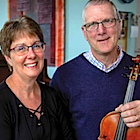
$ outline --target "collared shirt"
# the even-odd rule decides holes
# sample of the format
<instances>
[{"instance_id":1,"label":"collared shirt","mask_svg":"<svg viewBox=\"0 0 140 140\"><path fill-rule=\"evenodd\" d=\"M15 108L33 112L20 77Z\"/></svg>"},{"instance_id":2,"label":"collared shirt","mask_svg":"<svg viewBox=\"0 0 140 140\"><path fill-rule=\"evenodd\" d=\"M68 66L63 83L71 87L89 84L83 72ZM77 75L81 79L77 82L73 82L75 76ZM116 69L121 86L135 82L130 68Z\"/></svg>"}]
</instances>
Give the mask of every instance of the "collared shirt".
<instances>
[{"instance_id":1,"label":"collared shirt","mask_svg":"<svg viewBox=\"0 0 140 140\"><path fill-rule=\"evenodd\" d=\"M86 52L83 54L86 59L92 64L101 70L107 73L109 72L118 66L118 65L122 59L124 54L121 47L119 46L117 46L118 51L120 52L118 57L116 61L110 66L107 68L106 67L106 66L95 58L92 53L90 49L89 52Z\"/></svg>"}]
</instances>

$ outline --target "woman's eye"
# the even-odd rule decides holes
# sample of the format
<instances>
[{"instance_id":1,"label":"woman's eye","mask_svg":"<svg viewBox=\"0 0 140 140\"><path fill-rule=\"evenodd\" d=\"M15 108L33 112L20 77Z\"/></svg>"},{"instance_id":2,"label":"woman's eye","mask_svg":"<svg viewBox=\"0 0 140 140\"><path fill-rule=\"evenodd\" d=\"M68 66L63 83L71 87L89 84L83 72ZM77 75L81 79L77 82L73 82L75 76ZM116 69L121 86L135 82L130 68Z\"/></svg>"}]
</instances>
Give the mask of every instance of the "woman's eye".
<instances>
[{"instance_id":1,"label":"woman's eye","mask_svg":"<svg viewBox=\"0 0 140 140\"><path fill-rule=\"evenodd\" d=\"M36 45L33 47L37 48L40 48L40 45Z\"/></svg>"},{"instance_id":2,"label":"woman's eye","mask_svg":"<svg viewBox=\"0 0 140 140\"><path fill-rule=\"evenodd\" d=\"M37 49L41 48L41 45L39 44L35 44L34 46L33 44L33 49Z\"/></svg>"},{"instance_id":3,"label":"woman's eye","mask_svg":"<svg viewBox=\"0 0 140 140\"><path fill-rule=\"evenodd\" d=\"M26 47L24 46L19 46L18 48L17 46L17 51L22 51L26 50Z\"/></svg>"}]
</instances>

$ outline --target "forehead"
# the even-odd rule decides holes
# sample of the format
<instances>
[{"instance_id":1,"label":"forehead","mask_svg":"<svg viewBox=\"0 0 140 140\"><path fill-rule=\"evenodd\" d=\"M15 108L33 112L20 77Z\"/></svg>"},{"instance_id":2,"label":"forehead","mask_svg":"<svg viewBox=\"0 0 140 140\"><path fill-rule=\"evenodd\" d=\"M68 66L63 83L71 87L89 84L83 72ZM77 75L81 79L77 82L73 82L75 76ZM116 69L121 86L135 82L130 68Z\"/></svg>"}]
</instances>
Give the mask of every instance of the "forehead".
<instances>
[{"instance_id":1,"label":"forehead","mask_svg":"<svg viewBox=\"0 0 140 140\"><path fill-rule=\"evenodd\" d=\"M11 46L13 46L14 44L14 46L18 44L26 44L30 43L28 44L33 44L34 42L38 40L39 41L40 41L39 37L34 33L32 34L28 32L24 31L18 31L14 36Z\"/></svg>"},{"instance_id":2,"label":"forehead","mask_svg":"<svg viewBox=\"0 0 140 140\"><path fill-rule=\"evenodd\" d=\"M35 36L31 35L31 36L27 34L23 34L25 35L21 34L21 36L20 36L16 38L14 38L16 39L12 42L11 47L14 47L19 44L32 45L35 43L33 42L39 41L41 40L37 37L39 36Z\"/></svg>"},{"instance_id":3,"label":"forehead","mask_svg":"<svg viewBox=\"0 0 140 140\"><path fill-rule=\"evenodd\" d=\"M97 21L101 21L107 18L115 18L115 12L113 6L109 3L104 3L106 4L97 5L93 5L88 8L87 8L85 12L86 12L85 16L86 22Z\"/></svg>"},{"instance_id":4,"label":"forehead","mask_svg":"<svg viewBox=\"0 0 140 140\"><path fill-rule=\"evenodd\" d=\"M33 32L31 33L27 31L21 30L23 31L17 31L14 36L14 40L16 40L26 37L38 37L37 34L36 34Z\"/></svg>"}]
</instances>

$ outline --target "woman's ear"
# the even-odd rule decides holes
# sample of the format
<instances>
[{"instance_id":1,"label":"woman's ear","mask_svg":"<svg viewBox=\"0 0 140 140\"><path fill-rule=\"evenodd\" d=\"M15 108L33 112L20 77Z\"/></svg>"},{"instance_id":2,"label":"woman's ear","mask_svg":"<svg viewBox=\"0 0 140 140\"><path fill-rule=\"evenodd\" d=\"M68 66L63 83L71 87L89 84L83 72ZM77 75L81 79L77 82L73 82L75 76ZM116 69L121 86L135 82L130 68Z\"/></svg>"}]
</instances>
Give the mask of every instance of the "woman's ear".
<instances>
[{"instance_id":1,"label":"woman's ear","mask_svg":"<svg viewBox=\"0 0 140 140\"><path fill-rule=\"evenodd\" d=\"M4 55L5 58L7 62L10 66L12 66L12 62L10 57L6 55Z\"/></svg>"}]
</instances>

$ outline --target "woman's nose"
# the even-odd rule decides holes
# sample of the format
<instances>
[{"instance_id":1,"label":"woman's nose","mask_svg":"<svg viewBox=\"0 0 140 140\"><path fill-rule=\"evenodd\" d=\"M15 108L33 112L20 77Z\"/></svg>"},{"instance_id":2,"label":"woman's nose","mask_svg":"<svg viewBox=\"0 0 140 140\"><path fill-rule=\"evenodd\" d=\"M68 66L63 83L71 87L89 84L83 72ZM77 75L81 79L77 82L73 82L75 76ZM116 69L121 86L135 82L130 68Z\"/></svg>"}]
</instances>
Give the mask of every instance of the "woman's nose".
<instances>
[{"instance_id":1,"label":"woman's nose","mask_svg":"<svg viewBox=\"0 0 140 140\"><path fill-rule=\"evenodd\" d=\"M27 55L30 57L35 57L36 55L36 54L31 46L30 48L29 46Z\"/></svg>"}]
</instances>

